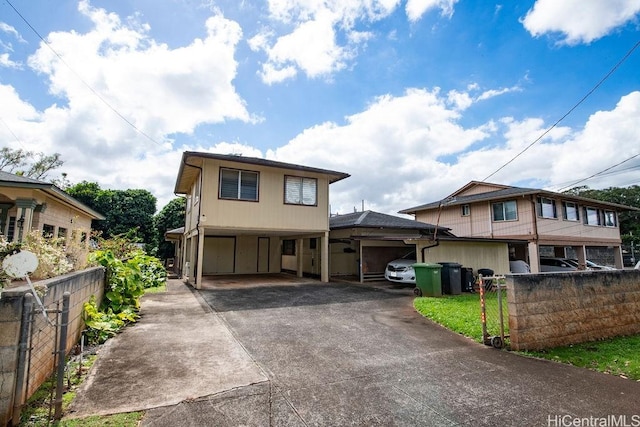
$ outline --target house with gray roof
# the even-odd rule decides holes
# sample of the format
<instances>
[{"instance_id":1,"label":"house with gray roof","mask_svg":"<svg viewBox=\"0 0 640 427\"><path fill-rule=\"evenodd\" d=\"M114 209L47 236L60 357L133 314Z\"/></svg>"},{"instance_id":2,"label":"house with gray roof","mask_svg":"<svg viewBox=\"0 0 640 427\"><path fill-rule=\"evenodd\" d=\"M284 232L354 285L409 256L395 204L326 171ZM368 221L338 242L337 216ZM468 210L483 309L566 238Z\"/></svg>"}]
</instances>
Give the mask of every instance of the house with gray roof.
<instances>
[{"instance_id":1,"label":"house with gray roof","mask_svg":"<svg viewBox=\"0 0 640 427\"><path fill-rule=\"evenodd\" d=\"M8 242L22 241L27 233L32 230L40 230L44 235L68 239L72 239L88 243L92 220L104 220L104 216L69 195L52 183L37 180L2 171L0 171L0 232Z\"/></svg>"},{"instance_id":2,"label":"house with gray roof","mask_svg":"<svg viewBox=\"0 0 640 427\"><path fill-rule=\"evenodd\" d=\"M590 255L597 252L600 257L608 257L609 263L618 268L623 268L620 231L618 216L620 212L638 209L632 207L539 189L526 188L472 181L443 199L403 210L399 213L411 215L418 221L434 223L449 228L452 233L459 237L512 240L508 247L510 258L528 262L532 272L540 272L540 256L575 257L583 266ZM495 271L508 272L508 266L496 260Z\"/></svg>"}]
</instances>

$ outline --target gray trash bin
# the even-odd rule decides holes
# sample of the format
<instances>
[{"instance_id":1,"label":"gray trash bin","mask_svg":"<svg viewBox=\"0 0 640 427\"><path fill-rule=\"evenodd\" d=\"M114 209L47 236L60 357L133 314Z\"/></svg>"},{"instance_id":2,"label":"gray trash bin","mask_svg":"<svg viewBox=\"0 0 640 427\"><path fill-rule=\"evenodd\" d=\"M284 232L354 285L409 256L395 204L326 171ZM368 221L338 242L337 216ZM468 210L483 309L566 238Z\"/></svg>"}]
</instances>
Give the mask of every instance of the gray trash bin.
<instances>
[{"instance_id":1,"label":"gray trash bin","mask_svg":"<svg viewBox=\"0 0 640 427\"><path fill-rule=\"evenodd\" d=\"M461 274L461 264L453 262L439 262L440 265L442 265L441 275L442 285L443 294L457 295L461 294L461 281L462 283Z\"/></svg>"}]
</instances>

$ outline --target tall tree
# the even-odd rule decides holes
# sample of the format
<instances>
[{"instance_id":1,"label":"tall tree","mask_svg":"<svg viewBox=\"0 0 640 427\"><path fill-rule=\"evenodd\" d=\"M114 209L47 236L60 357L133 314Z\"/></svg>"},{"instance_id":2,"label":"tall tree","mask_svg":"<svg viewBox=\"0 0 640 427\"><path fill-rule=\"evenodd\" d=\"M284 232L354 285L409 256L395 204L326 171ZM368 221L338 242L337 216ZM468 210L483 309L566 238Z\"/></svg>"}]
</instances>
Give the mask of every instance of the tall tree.
<instances>
[{"instance_id":1,"label":"tall tree","mask_svg":"<svg viewBox=\"0 0 640 427\"><path fill-rule=\"evenodd\" d=\"M140 189L118 190L104 190L96 183L84 181L68 189L67 193L93 209L103 214L106 218L102 221L94 221L92 228L101 232L103 237L107 238L126 233L148 245L155 245L156 239L153 218L156 208L156 198L149 191Z\"/></svg>"},{"instance_id":2,"label":"tall tree","mask_svg":"<svg viewBox=\"0 0 640 427\"><path fill-rule=\"evenodd\" d=\"M166 205L162 209L154 218L154 224L156 233L156 237L158 245L158 252L157 256L162 259L173 257L173 244L164 240L165 232L171 230L185 226L186 197L179 197L172 200Z\"/></svg>"},{"instance_id":3,"label":"tall tree","mask_svg":"<svg viewBox=\"0 0 640 427\"><path fill-rule=\"evenodd\" d=\"M8 147L4 147L0 149L0 170L39 180L45 180L49 172L62 166L64 163L61 159L60 153L55 153L50 155L46 155L42 152L36 153L19 149L12 149Z\"/></svg>"},{"instance_id":4,"label":"tall tree","mask_svg":"<svg viewBox=\"0 0 640 427\"><path fill-rule=\"evenodd\" d=\"M591 189L586 186L574 187L565 193L607 202L615 203L640 209L640 185L634 185L627 187L611 187L601 190ZM619 213L619 218L620 232L624 244L631 244L633 241L637 246L640 242L640 211L628 211Z\"/></svg>"}]
</instances>

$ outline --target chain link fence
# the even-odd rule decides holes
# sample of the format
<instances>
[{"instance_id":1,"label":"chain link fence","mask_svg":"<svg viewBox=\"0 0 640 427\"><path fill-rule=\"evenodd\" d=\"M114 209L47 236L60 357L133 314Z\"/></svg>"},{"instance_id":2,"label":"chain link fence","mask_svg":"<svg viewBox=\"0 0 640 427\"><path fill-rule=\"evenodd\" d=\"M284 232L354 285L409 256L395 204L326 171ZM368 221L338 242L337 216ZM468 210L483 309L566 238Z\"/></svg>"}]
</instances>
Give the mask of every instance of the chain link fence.
<instances>
[{"instance_id":1,"label":"chain link fence","mask_svg":"<svg viewBox=\"0 0 640 427\"><path fill-rule=\"evenodd\" d=\"M499 348L509 347L509 319L505 276L487 275L479 274L477 286L480 295L481 315L483 338L484 344Z\"/></svg>"}]
</instances>

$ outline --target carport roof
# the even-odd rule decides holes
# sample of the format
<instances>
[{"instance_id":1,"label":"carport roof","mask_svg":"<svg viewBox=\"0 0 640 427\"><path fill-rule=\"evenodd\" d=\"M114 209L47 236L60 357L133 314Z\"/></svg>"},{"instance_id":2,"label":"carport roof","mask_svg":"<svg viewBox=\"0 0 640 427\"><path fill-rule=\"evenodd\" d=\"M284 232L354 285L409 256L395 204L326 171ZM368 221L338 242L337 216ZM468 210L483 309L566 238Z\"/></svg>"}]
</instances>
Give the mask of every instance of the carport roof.
<instances>
[{"instance_id":1,"label":"carport roof","mask_svg":"<svg viewBox=\"0 0 640 427\"><path fill-rule=\"evenodd\" d=\"M413 220L367 210L368 211L349 213L351 214L338 215L330 217L330 230L350 228L377 228L433 231L436 227L435 225ZM447 235L451 235L448 228L438 226L438 232Z\"/></svg>"}]
</instances>

